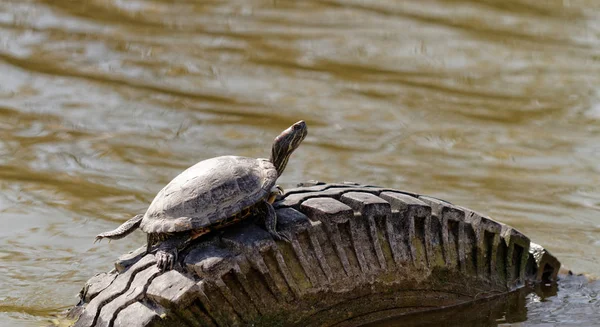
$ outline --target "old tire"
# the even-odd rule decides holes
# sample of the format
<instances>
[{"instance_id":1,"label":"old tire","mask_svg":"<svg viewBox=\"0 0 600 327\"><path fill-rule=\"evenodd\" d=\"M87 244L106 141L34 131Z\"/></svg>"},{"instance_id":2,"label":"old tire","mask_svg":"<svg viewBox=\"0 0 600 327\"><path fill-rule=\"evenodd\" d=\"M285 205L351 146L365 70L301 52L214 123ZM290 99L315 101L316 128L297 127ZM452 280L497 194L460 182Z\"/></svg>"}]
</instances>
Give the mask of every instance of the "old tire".
<instances>
[{"instance_id":1,"label":"old tire","mask_svg":"<svg viewBox=\"0 0 600 327\"><path fill-rule=\"evenodd\" d=\"M90 280L81 294L82 301L72 312L77 319L75 326L250 326L355 326L393 316L440 308L488 298L520 288L528 281L556 277L560 263L542 248L539 258L530 257L530 240L515 229L469 210L435 198L397 190L348 183L338 184L325 184L314 182L289 191L276 204L279 228L292 236L292 243L274 241L268 233L254 223L244 223L195 243L180 256L180 266L175 270L161 274L156 267L153 255L145 255L142 248L121 258L112 272L99 275Z\"/></svg>"}]
</instances>

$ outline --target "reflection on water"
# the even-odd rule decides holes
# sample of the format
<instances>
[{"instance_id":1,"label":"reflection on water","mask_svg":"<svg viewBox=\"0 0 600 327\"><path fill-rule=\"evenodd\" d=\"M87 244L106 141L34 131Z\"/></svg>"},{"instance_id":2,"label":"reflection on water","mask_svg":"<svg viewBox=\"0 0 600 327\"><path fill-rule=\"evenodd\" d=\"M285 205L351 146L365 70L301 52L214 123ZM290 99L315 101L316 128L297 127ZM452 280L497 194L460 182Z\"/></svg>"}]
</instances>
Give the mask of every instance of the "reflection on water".
<instances>
[{"instance_id":1,"label":"reflection on water","mask_svg":"<svg viewBox=\"0 0 600 327\"><path fill-rule=\"evenodd\" d=\"M397 326L426 327L430 326L461 327L465 326L482 327L515 326L553 326L557 324L561 326L589 326L596 325L600 319L600 302L597 295L600 290L600 281L590 280L582 276L562 275L559 284L543 285L539 286L534 289L525 289L481 302L455 307L421 315L411 315L401 319L397 318L368 325L368 327L392 327Z\"/></svg>"},{"instance_id":2,"label":"reflection on water","mask_svg":"<svg viewBox=\"0 0 600 327\"><path fill-rule=\"evenodd\" d=\"M307 179L330 181L352 180L410 190L439 197L482 212L514 226L544 246L574 271L600 275L600 192L599 9L596 1L471 0L421 1L286 1L204 2L149 0L114 1L7 0L0 2L0 217L3 227L0 231L0 321L8 325L35 325L72 304L81 284L95 273L109 269L115 257L144 243L142 235L106 246L93 246L93 236L145 210L157 191L182 170L200 160L228 153L256 157L268 156L272 137L295 121L305 118L311 133L290 162L280 183L286 187ZM571 319L563 315L557 321Z\"/></svg>"},{"instance_id":3,"label":"reflection on water","mask_svg":"<svg viewBox=\"0 0 600 327\"><path fill-rule=\"evenodd\" d=\"M434 327L438 326L451 327L461 327L465 326L482 327L495 327L500 326L504 323L508 324L522 322L527 319L527 309L525 305L528 297L528 290L522 290L510 294L497 297L484 301L480 301L473 305L464 305L422 314L415 314L400 318L398 317L383 321L366 325L366 327L397 327L401 326L416 327Z\"/></svg>"}]
</instances>

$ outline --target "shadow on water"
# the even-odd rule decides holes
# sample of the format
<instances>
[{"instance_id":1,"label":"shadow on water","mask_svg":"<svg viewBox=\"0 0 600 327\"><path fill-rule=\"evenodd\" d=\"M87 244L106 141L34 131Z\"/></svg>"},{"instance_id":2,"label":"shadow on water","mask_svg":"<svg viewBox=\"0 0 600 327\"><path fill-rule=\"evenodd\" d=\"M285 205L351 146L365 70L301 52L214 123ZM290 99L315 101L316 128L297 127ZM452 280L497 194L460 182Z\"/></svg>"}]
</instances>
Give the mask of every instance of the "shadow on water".
<instances>
[{"instance_id":1,"label":"shadow on water","mask_svg":"<svg viewBox=\"0 0 600 327\"><path fill-rule=\"evenodd\" d=\"M600 299L597 295L600 291L600 282L593 280L588 280L585 276L562 275L558 284L537 285L535 289L527 288L504 295L471 304L461 305L422 314L416 314L398 317L366 325L368 327L433 327L437 326L452 327L462 327L466 326L481 327L514 326L514 324L525 326L545 325L558 323L562 326L568 325L579 326L592 326L594 321L600 323Z\"/></svg>"}]
</instances>

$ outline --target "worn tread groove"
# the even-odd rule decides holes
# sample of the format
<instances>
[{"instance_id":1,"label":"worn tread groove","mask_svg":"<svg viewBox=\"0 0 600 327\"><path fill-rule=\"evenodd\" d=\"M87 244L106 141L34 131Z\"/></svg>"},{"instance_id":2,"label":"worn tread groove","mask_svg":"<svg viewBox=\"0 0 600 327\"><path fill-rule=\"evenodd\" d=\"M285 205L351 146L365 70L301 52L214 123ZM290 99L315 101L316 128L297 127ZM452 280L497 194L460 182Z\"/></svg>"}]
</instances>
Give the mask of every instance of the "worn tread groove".
<instances>
[{"instance_id":1,"label":"worn tread groove","mask_svg":"<svg viewBox=\"0 0 600 327\"><path fill-rule=\"evenodd\" d=\"M460 222L448 221L448 247L447 264L452 267L454 266L458 267L460 271L464 273L466 270L464 259L464 250L459 243L462 236L464 239L464 231L462 230L462 226ZM452 262L452 256L455 256L457 260Z\"/></svg>"},{"instance_id":2,"label":"worn tread groove","mask_svg":"<svg viewBox=\"0 0 600 327\"><path fill-rule=\"evenodd\" d=\"M462 273L467 273L467 267L465 243L467 235L466 237L465 227L463 222L458 222L458 230L456 243L458 254L458 260L459 268Z\"/></svg>"},{"instance_id":3,"label":"worn tread groove","mask_svg":"<svg viewBox=\"0 0 600 327\"><path fill-rule=\"evenodd\" d=\"M282 254L277 250L273 250L279 270L283 277L294 298L300 298L300 290L291 274L291 273L288 267ZM290 260L294 260L291 257Z\"/></svg>"},{"instance_id":4,"label":"worn tread groove","mask_svg":"<svg viewBox=\"0 0 600 327\"><path fill-rule=\"evenodd\" d=\"M402 262L408 262L408 258L403 255L404 251L400 251L400 245L405 242L402 233L394 233L394 222L401 224L400 219L396 219L393 217L399 218L399 212L396 210L391 212L390 216L386 218L384 222L385 226L385 234L388 247L389 246L392 258L393 266L391 269L397 269L401 266Z\"/></svg>"},{"instance_id":5,"label":"worn tread groove","mask_svg":"<svg viewBox=\"0 0 600 327\"><path fill-rule=\"evenodd\" d=\"M356 225L359 225L354 217L347 222L347 227L350 244L349 248L353 254L356 258L359 266L360 271L364 275L369 274L370 268L368 262L365 255L366 249L364 249L365 243L361 242L359 234L363 229Z\"/></svg>"},{"instance_id":6,"label":"worn tread groove","mask_svg":"<svg viewBox=\"0 0 600 327\"><path fill-rule=\"evenodd\" d=\"M360 215L355 217L364 221L364 224L357 223L361 228L361 232L365 232L367 235L366 239L370 240L370 242L364 242L364 247L363 249L368 257L369 265L373 271L387 268L386 262L380 242L377 224L377 220L388 220L391 215L391 206L388 202L381 198L381 191L376 196L370 193L360 192L354 193L346 193L341 197L342 201L351 206L354 210L358 211ZM385 235L385 231L381 234Z\"/></svg>"},{"instance_id":7,"label":"worn tread groove","mask_svg":"<svg viewBox=\"0 0 600 327\"><path fill-rule=\"evenodd\" d=\"M384 270L387 269L386 261L380 241L376 220L376 218L372 216L368 216L368 226L371 240L371 244L376 254L377 260L380 266L376 269L380 269ZM388 219L386 217L382 219Z\"/></svg>"},{"instance_id":8,"label":"worn tread groove","mask_svg":"<svg viewBox=\"0 0 600 327\"><path fill-rule=\"evenodd\" d=\"M485 261L484 259L485 265L485 277L489 279L494 275L495 271L495 258L496 252L494 251L495 247L495 237L496 235L488 231L483 231L484 237L483 242L485 246Z\"/></svg>"},{"instance_id":9,"label":"worn tread groove","mask_svg":"<svg viewBox=\"0 0 600 327\"><path fill-rule=\"evenodd\" d=\"M136 274L155 264L155 260L145 259L149 262L144 263L139 266L130 268L131 271L128 270L128 274L123 274L122 278L126 276L128 277L128 281L123 289L112 294L109 293L108 297L96 305L96 311L92 320L91 324L86 326L95 326L101 313L102 308L107 304L112 301L116 298L128 291L134 279ZM85 320L79 320L75 326L85 326ZM105 290L110 289L108 286ZM98 296L93 299L97 300ZM85 310L90 309L89 306ZM113 281L111 285L115 282ZM92 303L93 300L89 302Z\"/></svg>"},{"instance_id":10,"label":"worn tread groove","mask_svg":"<svg viewBox=\"0 0 600 327\"><path fill-rule=\"evenodd\" d=\"M218 303L220 304L214 308L219 311L219 317L221 321L219 325L229 326L230 325L235 325L241 321L243 321L238 312L239 307L237 311L224 295L220 288L216 283L216 281L212 281L207 284L209 292L208 291L207 297L211 302L211 299L214 303Z\"/></svg>"},{"instance_id":11,"label":"worn tread groove","mask_svg":"<svg viewBox=\"0 0 600 327\"><path fill-rule=\"evenodd\" d=\"M174 310L171 314L175 316L180 319L176 319L178 324L178 327L180 326L191 327L202 327L203 325L199 322L196 320L194 320L194 316L191 312L189 307L187 310Z\"/></svg>"},{"instance_id":12,"label":"worn tread groove","mask_svg":"<svg viewBox=\"0 0 600 327\"><path fill-rule=\"evenodd\" d=\"M210 316L200 301L196 300L191 304L187 310L189 310L192 315L192 316L196 318L196 320L200 322L202 326L214 327L218 326L216 321Z\"/></svg>"},{"instance_id":13,"label":"worn tread groove","mask_svg":"<svg viewBox=\"0 0 600 327\"><path fill-rule=\"evenodd\" d=\"M151 274L149 278L147 280L143 288L141 295L139 295L125 302L124 306L120 306L114 310L114 312L108 324L109 327L113 327L115 321L119 313L129 305L130 305L138 301L143 298L143 294L145 294L148 288L154 279L155 278L160 275L160 270L159 272L156 268L157 271ZM153 266L148 269L152 269L155 267Z\"/></svg>"},{"instance_id":14,"label":"worn tread groove","mask_svg":"<svg viewBox=\"0 0 600 327\"><path fill-rule=\"evenodd\" d=\"M327 261L326 257L321 247L320 243L316 234L314 233L309 233L310 244L314 252L320 268L328 282L331 282L333 277L332 272L330 266ZM322 225L313 227L320 230L315 233L321 232L327 234L324 230L321 229ZM319 283L322 284L324 283Z\"/></svg>"},{"instance_id":15,"label":"worn tread groove","mask_svg":"<svg viewBox=\"0 0 600 327\"><path fill-rule=\"evenodd\" d=\"M466 269L465 273L480 277L481 279L481 275L479 271L479 266L481 262L481 258L479 256L480 253L482 253L483 248L478 236L473 228L474 226L465 222L466 223L462 223L462 237L459 244L464 254L464 258Z\"/></svg>"},{"instance_id":16,"label":"worn tread groove","mask_svg":"<svg viewBox=\"0 0 600 327\"><path fill-rule=\"evenodd\" d=\"M299 242L298 238L293 238L291 243L294 253L300 264L312 287L312 288L317 287L320 285L317 278L313 272L313 270L306 257Z\"/></svg>"},{"instance_id":17,"label":"worn tread groove","mask_svg":"<svg viewBox=\"0 0 600 327\"><path fill-rule=\"evenodd\" d=\"M249 286L258 297L260 302L260 309L262 314L268 314L269 310L280 301L275 297L270 289L265 280L263 275L254 267L250 266L250 269L246 270L246 278L249 282Z\"/></svg>"},{"instance_id":18,"label":"worn tread groove","mask_svg":"<svg viewBox=\"0 0 600 327\"><path fill-rule=\"evenodd\" d=\"M174 310L170 312L171 316L169 318L175 321L177 321L177 326L186 327L192 327L203 326L199 322L193 323L194 317L190 317L191 313L190 314L189 310ZM120 325L115 326L120 327ZM117 322L115 319L115 323Z\"/></svg>"},{"instance_id":19,"label":"worn tread groove","mask_svg":"<svg viewBox=\"0 0 600 327\"><path fill-rule=\"evenodd\" d=\"M250 285L251 285L245 274L241 270L238 264L234 268L234 275L237 281L242 287L243 291L250 300L256 311L260 314L266 314L266 304L262 299Z\"/></svg>"},{"instance_id":20,"label":"worn tread groove","mask_svg":"<svg viewBox=\"0 0 600 327\"><path fill-rule=\"evenodd\" d=\"M288 302L292 300L293 298L292 292L283 275L277 261L276 254L274 248L270 248L262 253L262 258L265 263L267 267L274 284L276 286L277 292L280 296L282 301Z\"/></svg>"},{"instance_id":21,"label":"worn tread groove","mask_svg":"<svg viewBox=\"0 0 600 327\"><path fill-rule=\"evenodd\" d=\"M434 266L433 260L434 254L432 235L431 233L427 232L431 230L433 216L429 215L424 218L423 223L423 239L425 247L425 261L428 268L430 268Z\"/></svg>"},{"instance_id":22,"label":"worn tread groove","mask_svg":"<svg viewBox=\"0 0 600 327\"><path fill-rule=\"evenodd\" d=\"M372 224L375 224L374 218L370 214L366 215L361 213L360 215L356 216L357 219L361 219L363 221L356 221L354 225L357 225L357 235L367 241L361 241L357 242L365 260L368 274L373 275L376 271L380 270L383 254L379 257L377 253L382 251L378 244L378 234L372 232ZM382 262L385 266L385 261Z\"/></svg>"},{"instance_id":23,"label":"worn tread groove","mask_svg":"<svg viewBox=\"0 0 600 327\"><path fill-rule=\"evenodd\" d=\"M282 301L284 300L282 295L279 291L279 289L261 255L257 253L254 253L247 259L260 275L260 279L264 284L270 292L273 297L274 297L276 301Z\"/></svg>"},{"instance_id":24,"label":"worn tread groove","mask_svg":"<svg viewBox=\"0 0 600 327\"><path fill-rule=\"evenodd\" d=\"M246 323L248 322L245 318L247 315L247 308L243 305L238 300L232 293L232 292L223 280L223 278L219 278L214 281L215 286L218 288L220 294L224 297L240 320Z\"/></svg>"},{"instance_id":25,"label":"worn tread groove","mask_svg":"<svg viewBox=\"0 0 600 327\"><path fill-rule=\"evenodd\" d=\"M81 293L80 296L85 297L89 295L88 300L89 301L91 301L97 296L104 290L112 285L115 280L117 276L117 274L114 274L114 276L108 278L111 278L110 282L99 290L98 291L91 294L89 294L89 289L86 290L86 286L82 291L82 295ZM95 276L91 279L98 277L98 274L97 276ZM108 273L101 273L106 275Z\"/></svg>"},{"instance_id":26,"label":"worn tread groove","mask_svg":"<svg viewBox=\"0 0 600 327\"><path fill-rule=\"evenodd\" d=\"M353 232L349 221L345 221L347 222L336 224L335 229L339 238L339 246L343 254L345 259L348 263L349 270L350 272L349 276L355 277L359 278L365 276L367 269L365 268L364 257L359 256L362 252L357 250L355 243L356 237Z\"/></svg>"},{"instance_id":27,"label":"worn tread groove","mask_svg":"<svg viewBox=\"0 0 600 327\"><path fill-rule=\"evenodd\" d=\"M406 217L405 221L408 225L407 238L405 236L405 245L409 250L408 257L412 262L414 267L419 267L419 259L417 253L416 243L412 241L416 239L416 233L415 218L411 217ZM401 232L399 235L403 235Z\"/></svg>"},{"instance_id":28,"label":"worn tread groove","mask_svg":"<svg viewBox=\"0 0 600 327\"><path fill-rule=\"evenodd\" d=\"M213 322L218 326L227 326L227 320L224 316L227 314L221 311L214 308L210 305L210 298L206 295L204 287L200 291L200 295L197 301L199 301L200 304L204 309ZM207 287L209 286L205 285Z\"/></svg>"},{"instance_id":29,"label":"worn tread groove","mask_svg":"<svg viewBox=\"0 0 600 327\"><path fill-rule=\"evenodd\" d=\"M342 239L339 230L338 226L332 226L326 225L325 228L328 232L326 233L329 235L337 254L338 258L342 265L347 276L349 277L354 275L351 265L345 250L342 244Z\"/></svg>"}]
</instances>

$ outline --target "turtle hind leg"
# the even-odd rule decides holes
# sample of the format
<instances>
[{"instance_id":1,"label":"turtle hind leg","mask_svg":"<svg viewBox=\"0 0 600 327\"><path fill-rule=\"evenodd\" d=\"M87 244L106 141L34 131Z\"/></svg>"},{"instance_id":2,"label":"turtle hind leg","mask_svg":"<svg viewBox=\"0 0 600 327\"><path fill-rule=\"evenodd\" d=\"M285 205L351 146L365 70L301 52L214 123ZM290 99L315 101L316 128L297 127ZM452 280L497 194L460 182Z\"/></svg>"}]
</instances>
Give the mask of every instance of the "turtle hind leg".
<instances>
[{"instance_id":1,"label":"turtle hind leg","mask_svg":"<svg viewBox=\"0 0 600 327\"><path fill-rule=\"evenodd\" d=\"M145 215L141 214L133 217L114 230L102 233L97 235L94 242L95 243L102 240L103 238L107 238L110 240L120 239L123 238L131 233L140 226L140 224L144 216Z\"/></svg>"},{"instance_id":2,"label":"turtle hind leg","mask_svg":"<svg viewBox=\"0 0 600 327\"><path fill-rule=\"evenodd\" d=\"M154 246L159 240L158 236L154 233L148 233L147 236L147 241L146 250L146 254L151 253L152 246Z\"/></svg>"},{"instance_id":3,"label":"turtle hind leg","mask_svg":"<svg viewBox=\"0 0 600 327\"><path fill-rule=\"evenodd\" d=\"M266 230L271 234L273 238L277 240L282 240L291 243L291 240L285 233L276 231L277 219L277 215L275 209L269 202L265 201L263 202L264 212L264 221Z\"/></svg>"},{"instance_id":4,"label":"turtle hind leg","mask_svg":"<svg viewBox=\"0 0 600 327\"><path fill-rule=\"evenodd\" d=\"M179 251L183 249L189 242L191 238L189 233L180 233L169 236L169 237L157 246L155 255L157 266L161 271L167 271L172 269L177 260Z\"/></svg>"},{"instance_id":5,"label":"turtle hind leg","mask_svg":"<svg viewBox=\"0 0 600 327\"><path fill-rule=\"evenodd\" d=\"M178 253L177 249L169 248L159 248L155 254L156 264L160 271L167 271L172 269L175 262L177 261Z\"/></svg>"}]
</instances>

